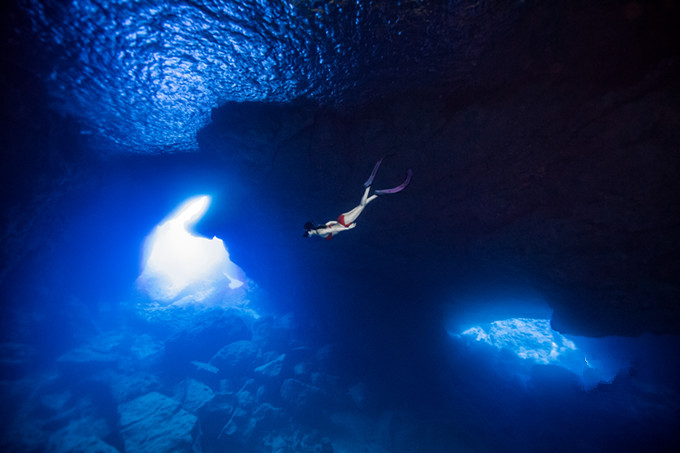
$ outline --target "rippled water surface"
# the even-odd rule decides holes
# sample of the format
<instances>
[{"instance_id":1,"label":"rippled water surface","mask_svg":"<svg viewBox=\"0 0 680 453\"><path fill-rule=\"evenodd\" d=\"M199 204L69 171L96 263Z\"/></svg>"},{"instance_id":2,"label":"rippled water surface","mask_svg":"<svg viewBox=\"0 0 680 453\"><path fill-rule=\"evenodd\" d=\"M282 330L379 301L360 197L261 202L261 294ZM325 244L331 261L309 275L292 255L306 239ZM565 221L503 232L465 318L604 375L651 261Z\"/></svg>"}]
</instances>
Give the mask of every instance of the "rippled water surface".
<instances>
[{"instance_id":1,"label":"rippled water surface","mask_svg":"<svg viewBox=\"0 0 680 453\"><path fill-rule=\"evenodd\" d=\"M303 0L276 1L254 0L229 1L89 0L26 0L26 9L41 42L50 73L46 75L51 91L62 109L84 119L84 124L126 148L142 152L193 149L195 132L209 121L211 109L227 101L285 102L302 96L333 105L352 103L381 92L444 80L451 82L466 76L488 40L518 10L517 6L480 1L423 2L419 1Z\"/></svg>"}]
</instances>

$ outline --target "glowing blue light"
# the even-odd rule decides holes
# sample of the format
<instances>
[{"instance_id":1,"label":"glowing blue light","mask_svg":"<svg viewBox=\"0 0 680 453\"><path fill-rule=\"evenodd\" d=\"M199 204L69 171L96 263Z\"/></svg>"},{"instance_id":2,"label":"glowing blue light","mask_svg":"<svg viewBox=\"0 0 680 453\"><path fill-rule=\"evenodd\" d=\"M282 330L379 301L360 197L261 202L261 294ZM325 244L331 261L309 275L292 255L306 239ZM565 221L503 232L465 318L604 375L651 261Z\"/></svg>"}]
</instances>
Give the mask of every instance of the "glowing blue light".
<instances>
[{"instance_id":1,"label":"glowing blue light","mask_svg":"<svg viewBox=\"0 0 680 453\"><path fill-rule=\"evenodd\" d=\"M506 371L516 375L523 379L529 379L531 366L552 365L561 367L577 375L586 389L592 388L602 382L612 382L616 375L627 366L625 361L611 357L605 344L598 345L599 340L576 337L577 341L582 344L579 348L576 343L551 328L549 319L537 318L510 318L482 324L468 328L459 334L450 334L455 338L465 338L492 346L495 350L510 352L520 359L516 364L505 363ZM584 351L580 347L585 347L588 353Z\"/></svg>"},{"instance_id":2,"label":"glowing blue light","mask_svg":"<svg viewBox=\"0 0 680 453\"><path fill-rule=\"evenodd\" d=\"M500 349L506 349L515 353L519 358L531 360L536 363L541 364L559 363L570 351L578 351L575 344L557 332L551 329L549 320L545 319L517 318L513 318L489 323L487 327L475 326L461 333L478 341L482 341Z\"/></svg>"},{"instance_id":3,"label":"glowing blue light","mask_svg":"<svg viewBox=\"0 0 680 453\"><path fill-rule=\"evenodd\" d=\"M206 212L210 202L210 197L204 195L189 199L154 229L145 242L145 254L142 272L138 279L138 284L154 301L178 303L199 302L226 290L233 290L242 286L246 280L242 270L232 262L222 240L216 237L210 239L192 234L190 230Z\"/></svg>"}]
</instances>

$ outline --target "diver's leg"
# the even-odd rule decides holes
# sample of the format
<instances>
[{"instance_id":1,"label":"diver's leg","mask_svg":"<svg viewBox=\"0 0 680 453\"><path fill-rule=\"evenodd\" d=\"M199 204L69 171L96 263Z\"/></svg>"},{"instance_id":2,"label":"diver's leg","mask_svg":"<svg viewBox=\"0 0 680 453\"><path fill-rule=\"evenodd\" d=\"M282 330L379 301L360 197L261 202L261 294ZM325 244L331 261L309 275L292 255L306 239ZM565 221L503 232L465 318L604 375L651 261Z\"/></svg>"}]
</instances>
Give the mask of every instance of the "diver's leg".
<instances>
[{"instance_id":1,"label":"diver's leg","mask_svg":"<svg viewBox=\"0 0 680 453\"><path fill-rule=\"evenodd\" d=\"M363 210L366 204L360 204L360 205L347 212L340 215L337 221L343 225L343 226L348 227L356 220Z\"/></svg>"},{"instance_id":2,"label":"diver's leg","mask_svg":"<svg viewBox=\"0 0 680 453\"><path fill-rule=\"evenodd\" d=\"M360 204L351 210L347 212L340 215L338 219L338 222L347 227L355 221L361 213L367 204L377 198L377 195L368 196L370 191L370 186L365 188Z\"/></svg>"},{"instance_id":3,"label":"diver's leg","mask_svg":"<svg viewBox=\"0 0 680 453\"><path fill-rule=\"evenodd\" d=\"M355 221L361 213L367 204L379 197L375 194L369 197L370 188L371 189L369 185L365 190L361 200L360 204L351 210L347 212L340 215L338 219L338 222L347 227Z\"/></svg>"},{"instance_id":4,"label":"diver's leg","mask_svg":"<svg viewBox=\"0 0 680 453\"><path fill-rule=\"evenodd\" d=\"M373 197L369 197L371 198L369 199L368 195L370 191L370 186L366 187L361 200L360 204L361 206L365 206L367 204L371 201L372 201Z\"/></svg>"}]
</instances>

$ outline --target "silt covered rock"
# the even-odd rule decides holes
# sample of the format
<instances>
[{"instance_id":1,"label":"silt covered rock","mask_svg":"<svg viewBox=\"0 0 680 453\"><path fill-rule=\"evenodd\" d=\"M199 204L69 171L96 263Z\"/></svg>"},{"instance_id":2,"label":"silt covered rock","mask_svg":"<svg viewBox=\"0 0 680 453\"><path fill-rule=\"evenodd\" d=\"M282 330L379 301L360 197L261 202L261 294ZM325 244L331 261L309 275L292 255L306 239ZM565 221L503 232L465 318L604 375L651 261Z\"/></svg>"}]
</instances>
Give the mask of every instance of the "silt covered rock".
<instances>
[{"instance_id":1,"label":"silt covered rock","mask_svg":"<svg viewBox=\"0 0 680 453\"><path fill-rule=\"evenodd\" d=\"M118 410L120 417L121 435L123 439L126 453L166 453L186 452L199 453L201 449L198 418L180 407L180 403L155 391L120 405Z\"/></svg>"}]
</instances>

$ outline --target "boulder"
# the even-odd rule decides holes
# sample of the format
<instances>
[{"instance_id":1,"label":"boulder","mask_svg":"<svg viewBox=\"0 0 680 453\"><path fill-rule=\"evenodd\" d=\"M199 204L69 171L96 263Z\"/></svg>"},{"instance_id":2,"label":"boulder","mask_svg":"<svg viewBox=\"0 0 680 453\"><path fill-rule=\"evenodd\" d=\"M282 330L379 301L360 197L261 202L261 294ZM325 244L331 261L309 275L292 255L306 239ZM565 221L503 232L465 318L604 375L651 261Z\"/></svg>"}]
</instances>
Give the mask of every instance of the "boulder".
<instances>
[{"instance_id":1,"label":"boulder","mask_svg":"<svg viewBox=\"0 0 680 453\"><path fill-rule=\"evenodd\" d=\"M294 365L292 371L294 376L299 379L306 381L309 381L311 376L312 364L309 362L301 362Z\"/></svg>"},{"instance_id":2,"label":"boulder","mask_svg":"<svg viewBox=\"0 0 680 453\"><path fill-rule=\"evenodd\" d=\"M244 409L249 410L255 405L256 398L254 393L244 388L239 391L235 396L236 397L236 401L239 407Z\"/></svg>"},{"instance_id":3,"label":"boulder","mask_svg":"<svg viewBox=\"0 0 680 453\"><path fill-rule=\"evenodd\" d=\"M251 416L250 412L242 408L236 408L226 425L224 426L219 435L218 440L221 445L245 445L249 442L255 428L255 420Z\"/></svg>"},{"instance_id":4,"label":"boulder","mask_svg":"<svg viewBox=\"0 0 680 453\"><path fill-rule=\"evenodd\" d=\"M174 398L179 401L183 409L194 414L197 411L213 398L214 394L213 390L207 385L205 383L192 379L186 379L178 384L175 390Z\"/></svg>"},{"instance_id":5,"label":"boulder","mask_svg":"<svg viewBox=\"0 0 680 453\"><path fill-rule=\"evenodd\" d=\"M222 372L229 375L239 374L244 375L252 371L257 361L261 355L261 351L258 345L251 341L245 340L241 340L226 345L215 354L210 361L210 364L216 367Z\"/></svg>"},{"instance_id":6,"label":"boulder","mask_svg":"<svg viewBox=\"0 0 680 453\"><path fill-rule=\"evenodd\" d=\"M213 366L208 363L197 361L192 361L191 363L195 368L195 370L202 373L207 373L216 374L220 371L219 370L218 368Z\"/></svg>"},{"instance_id":7,"label":"boulder","mask_svg":"<svg viewBox=\"0 0 680 453\"><path fill-rule=\"evenodd\" d=\"M291 335L290 328L286 327L287 322L282 323L277 321L274 317L270 316L259 318L253 325L253 341L259 345L264 351L279 350L288 346Z\"/></svg>"},{"instance_id":8,"label":"boulder","mask_svg":"<svg viewBox=\"0 0 680 453\"><path fill-rule=\"evenodd\" d=\"M151 336L146 334L137 335L127 331L112 331L100 334L83 344L66 352L57 359L60 371L67 375L73 375L78 377L110 372L116 370L137 371L145 370L153 372L163 355L163 345Z\"/></svg>"},{"instance_id":9,"label":"boulder","mask_svg":"<svg viewBox=\"0 0 680 453\"><path fill-rule=\"evenodd\" d=\"M139 362L143 362L146 366L153 364L161 355L163 350L163 346L147 334L137 335L133 340L130 350L133 359Z\"/></svg>"},{"instance_id":10,"label":"boulder","mask_svg":"<svg viewBox=\"0 0 680 453\"><path fill-rule=\"evenodd\" d=\"M233 413L231 418L221 431L219 437L219 442L224 446L232 446L234 445L245 446L251 443L258 433L268 432L280 426L285 419L284 413L281 408L277 408L268 403L265 403L258 406L252 411L238 407Z\"/></svg>"},{"instance_id":11,"label":"boulder","mask_svg":"<svg viewBox=\"0 0 680 453\"><path fill-rule=\"evenodd\" d=\"M286 377L295 377L295 378L305 382L309 382L311 373L316 369L315 358L315 352L312 348L305 346L298 346L288 351L285 356L282 373Z\"/></svg>"},{"instance_id":12,"label":"boulder","mask_svg":"<svg viewBox=\"0 0 680 453\"><path fill-rule=\"evenodd\" d=\"M231 418L236 408L236 402L233 394L216 393L211 400L207 402L199 409L198 413L203 434L207 442L212 442L217 438L223 428Z\"/></svg>"},{"instance_id":13,"label":"boulder","mask_svg":"<svg viewBox=\"0 0 680 453\"><path fill-rule=\"evenodd\" d=\"M274 382L270 382L265 384L258 387L255 394L255 399L258 404L265 403L265 402L272 403L280 404L280 397L279 386Z\"/></svg>"},{"instance_id":14,"label":"boulder","mask_svg":"<svg viewBox=\"0 0 680 453\"><path fill-rule=\"evenodd\" d=\"M180 407L180 403L173 399L156 392L152 392L120 405L118 409L120 419L121 433L126 453L166 453L186 452L199 453L201 449L198 418Z\"/></svg>"},{"instance_id":15,"label":"boulder","mask_svg":"<svg viewBox=\"0 0 680 453\"><path fill-rule=\"evenodd\" d=\"M141 372L124 374L112 369L101 371L92 378L109 386L112 396L117 402L122 403L151 392L160 389L161 385L158 375L145 372Z\"/></svg>"},{"instance_id":16,"label":"boulder","mask_svg":"<svg viewBox=\"0 0 680 453\"><path fill-rule=\"evenodd\" d=\"M331 441L326 437L321 436L318 432L314 431L298 436L294 444L295 449L294 451L301 453L333 453L333 447Z\"/></svg>"},{"instance_id":17,"label":"boulder","mask_svg":"<svg viewBox=\"0 0 680 453\"><path fill-rule=\"evenodd\" d=\"M191 363L191 369L187 371L187 377L195 379L208 385L212 388L217 388L219 385L219 369L205 362L193 361Z\"/></svg>"},{"instance_id":18,"label":"boulder","mask_svg":"<svg viewBox=\"0 0 680 453\"><path fill-rule=\"evenodd\" d=\"M268 403L263 403L256 407L252 416L255 421L255 423L257 430L266 431L274 429L281 426L281 425L286 419L283 409L274 406Z\"/></svg>"},{"instance_id":19,"label":"boulder","mask_svg":"<svg viewBox=\"0 0 680 453\"><path fill-rule=\"evenodd\" d=\"M272 437L268 442L270 446L272 453L333 453L334 449L329 438L321 436L318 432L313 430L308 432L303 429L293 429L283 433L278 433ZM370 451L374 452L373 448L369 450L367 446L363 446L366 452Z\"/></svg>"},{"instance_id":20,"label":"boulder","mask_svg":"<svg viewBox=\"0 0 680 453\"><path fill-rule=\"evenodd\" d=\"M283 369L284 363L286 356L285 354L281 354L276 358L254 369L255 374L265 378L274 379L280 376Z\"/></svg>"},{"instance_id":21,"label":"boulder","mask_svg":"<svg viewBox=\"0 0 680 453\"><path fill-rule=\"evenodd\" d=\"M106 421L99 419L93 419L87 418L70 422L67 426L53 433L48 440L46 452L51 453L119 453L118 449L101 439L110 437L111 430Z\"/></svg>"},{"instance_id":22,"label":"boulder","mask_svg":"<svg viewBox=\"0 0 680 453\"><path fill-rule=\"evenodd\" d=\"M300 415L314 416L323 412L324 392L317 387L305 383L297 379L285 379L281 386L280 391L281 399L286 406L294 412Z\"/></svg>"},{"instance_id":23,"label":"boulder","mask_svg":"<svg viewBox=\"0 0 680 453\"><path fill-rule=\"evenodd\" d=\"M250 331L242 317L232 311L216 310L195 313L197 317L186 321L186 325L178 326L178 331L170 336L165 344L165 357L170 365L183 364L193 361L206 362L222 346L235 341L249 339L251 335Z\"/></svg>"},{"instance_id":24,"label":"boulder","mask_svg":"<svg viewBox=\"0 0 680 453\"><path fill-rule=\"evenodd\" d=\"M82 375L86 375L106 368L115 367L129 347L129 339L125 333L109 332L100 335L96 337L89 342L73 349L60 356L57 360L62 372L67 373L76 373Z\"/></svg>"}]
</instances>

